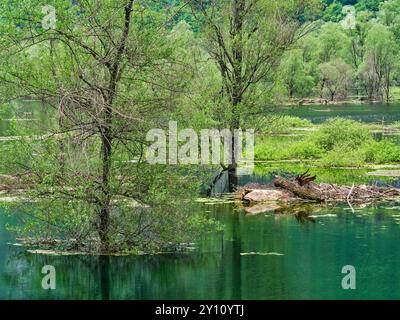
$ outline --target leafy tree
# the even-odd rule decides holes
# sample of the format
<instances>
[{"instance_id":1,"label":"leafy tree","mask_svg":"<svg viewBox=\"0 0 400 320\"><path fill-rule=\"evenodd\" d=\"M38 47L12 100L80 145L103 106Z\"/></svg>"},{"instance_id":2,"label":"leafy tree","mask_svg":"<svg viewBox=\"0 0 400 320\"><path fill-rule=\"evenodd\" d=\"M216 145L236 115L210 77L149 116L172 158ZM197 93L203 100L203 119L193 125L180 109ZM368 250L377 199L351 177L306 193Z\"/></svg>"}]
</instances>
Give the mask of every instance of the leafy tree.
<instances>
[{"instance_id":1,"label":"leafy tree","mask_svg":"<svg viewBox=\"0 0 400 320\"><path fill-rule=\"evenodd\" d=\"M318 47L319 57L320 62L328 62L334 58L340 58L346 61L349 59L349 54L350 40L348 36L345 32L341 25L336 23L329 22L324 24L319 31L318 41L319 41Z\"/></svg>"},{"instance_id":2,"label":"leafy tree","mask_svg":"<svg viewBox=\"0 0 400 320\"><path fill-rule=\"evenodd\" d=\"M178 199L190 199L199 188L202 172L183 167L162 165L152 166L146 162L144 151L147 145L146 132L154 128L166 128L166 124L178 111L182 93L191 79L185 64L177 59L176 46L165 22L168 18L148 5L131 0L77 1L71 4L61 0L52 2L58 15L54 28L42 29L42 7L38 1L15 2L12 8L2 2L0 6L2 21L0 25L2 69L0 73L2 96L11 100L28 96L43 101L46 106L58 110L61 121L51 134L38 141L27 141L11 153L22 175L31 177L32 192L41 200L34 214L38 218L32 221L29 230L36 237L50 239L75 239L74 247L92 251L109 252L127 250L162 251L168 243L187 240L189 235L195 232L194 226L206 221L177 209Z\"/></svg>"},{"instance_id":3,"label":"leafy tree","mask_svg":"<svg viewBox=\"0 0 400 320\"><path fill-rule=\"evenodd\" d=\"M363 63L360 67L360 74L367 94L370 99L383 99L389 102L390 98L390 87L392 83L394 73L396 69L398 56L397 51L398 47L393 33L387 27L380 24L376 24L369 30L365 45L366 55Z\"/></svg>"},{"instance_id":4,"label":"leafy tree","mask_svg":"<svg viewBox=\"0 0 400 320\"><path fill-rule=\"evenodd\" d=\"M235 0L233 1L198 1L193 4L193 12L201 12L196 16L204 21L204 33L206 37L209 54L219 68L221 79L221 94L219 98L219 104L226 110L221 125L233 130L239 128L246 112L258 112L254 109L260 106L261 99L259 99L267 89L261 87L267 82L272 80L281 60L282 53L310 29L304 27L303 20L314 12L319 2L311 0L304 1L294 0L287 1L265 0L261 1L249 0ZM237 186L235 151L232 143L232 158L228 167L231 189Z\"/></svg>"},{"instance_id":5,"label":"leafy tree","mask_svg":"<svg viewBox=\"0 0 400 320\"><path fill-rule=\"evenodd\" d=\"M286 57L282 63L281 74L283 83L287 91L289 98L296 97L304 97L310 94L314 85L314 78L307 73L306 64L303 58L303 52L299 49L287 51Z\"/></svg>"},{"instance_id":6,"label":"leafy tree","mask_svg":"<svg viewBox=\"0 0 400 320\"><path fill-rule=\"evenodd\" d=\"M344 15L342 11L343 9L343 5L339 2L335 0L328 5L324 11L322 19L327 22L331 21L332 22L337 22L341 21L344 17Z\"/></svg>"},{"instance_id":7,"label":"leafy tree","mask_svg":"<svg viewBox=\"0 0 400 320\"><path fill-rule=\"evenodd\" d=\"M377 12L379 9L380 4L384 2L386 0L360 0L355 6L355 7L357 11L366 11Z\"/></svg>"},{"instance_id":8,"label":"leafy tree","mask_svg":"<svg viewBox=\"0 0 400 320\"><path fill-rule=\"evenodd\" d=\"M395 35L397 41L400 41L400 1L398 0L390 0L382 3L378 14L379 21L384 25L388 27Z\"/></svg>"},{"instance_id":9,"label":"leafy tree","mask_svg":"<svg viewBox=\"0 0 400 320\"><path fill-rule=\"evenodd\" d=\"M322 95L325 95L325 91L331 101L338 97L344 98L347 96L352 77L352 67L339 59L334 60L329 62L324 63L320 65L321 75L323 85L321 86L323 89Z\"/></svg>"},{"instance_id":10,"label":"leafy tree","mask_svg":"<svg viewBox=\"0 0 400 320\"><path fill-rule=\"evenodd\" d=\"M357 69L360 64L363 60L365 51L365 41L368 31L370 27L370 23L371 13L366 11L357 13L356 21L356 26L355 30L351 29L348 30L350 41L350 45L351 61L354 68Z\"/></svg>"}]
</instances>

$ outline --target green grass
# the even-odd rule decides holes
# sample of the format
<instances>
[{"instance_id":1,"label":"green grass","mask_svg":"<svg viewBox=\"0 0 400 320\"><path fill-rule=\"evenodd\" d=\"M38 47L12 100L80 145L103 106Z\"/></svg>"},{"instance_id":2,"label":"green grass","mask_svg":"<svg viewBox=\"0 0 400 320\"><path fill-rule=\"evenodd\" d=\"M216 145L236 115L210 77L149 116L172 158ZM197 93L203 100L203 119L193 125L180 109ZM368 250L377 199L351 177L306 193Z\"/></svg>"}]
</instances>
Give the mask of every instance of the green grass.
<instances>
[{"instance_id":1,"label":"green grass","mask_svg":"<svg viewBox=\"0 0 400 320\"><path fill-rule=\"evenodd\" d=\"M306 140L298 140L293 137L274 137L268 136L257 139L255 147L255 156L256 160L277 160L308 159L317 159L321 157L323 150L315 144L310 141Z\"/></svg>"},{"instance_id":2,"label":"green grass","mask_svg":"<svg viewBox=\"0 0 400 320\"><path fill-rule=\"evenodd\" d=\"M390 90L391 97L392 101L399 101L400 99L400 87L391 87Z\"/></svg>"},{"instance_id":3,"label":"green grass","mask_svg":"<svg viewBox=\"0 0 400 320\"><path fill-rule=\"evenodd\" d=\"M371 171L370 169L360 168L345 169L341 168L322 168L310 165L299 164L276 163L278 164L258 164L255 166L254 173L264 177L269 175L273 176L274 175L283 175L289 173L296 175L303 173L308 169L311 175L316 175L316 183L332 183L342 185L352 185L353 183L358 185L371 183L377 180L377 176L368 176L367 173ZM390 177L379 177L379 180L385 183L389 183L396 178Z\"/></svg>"},{"instance_id":4,"label":"green grass","mask_svg":"<svg viewBox=\"0 0 400 320\"><path fill-rule=\"evenodd\" d=\"M339 118L335 118L315 127L315 131L309 132L302 136L275 137L267 135L256 138L255 155L256 160L314 160L315 164L321 167L361 167L367 164L391 164L400 162L400 146L396 145L393 141L386 139L379 141L375 141L371 132L373 126L364 124L353 120Z\"/></svg>"},{"instance_id":5,"label":"green grass","mask_svg":"<svg viewBox=\"0 0 400 320\"><path fill-rule=\"evenodd\" d=\"M262 118L254 118L246 122L247 127L256 128L256 132L261 132L264 134L275 134L290 133L293 129L300 128L306 128L312 126L312 122L307 119L303 119L301 118L288 115L281 115L279 116L266 116Z\"/></svg>"}]
</instances>

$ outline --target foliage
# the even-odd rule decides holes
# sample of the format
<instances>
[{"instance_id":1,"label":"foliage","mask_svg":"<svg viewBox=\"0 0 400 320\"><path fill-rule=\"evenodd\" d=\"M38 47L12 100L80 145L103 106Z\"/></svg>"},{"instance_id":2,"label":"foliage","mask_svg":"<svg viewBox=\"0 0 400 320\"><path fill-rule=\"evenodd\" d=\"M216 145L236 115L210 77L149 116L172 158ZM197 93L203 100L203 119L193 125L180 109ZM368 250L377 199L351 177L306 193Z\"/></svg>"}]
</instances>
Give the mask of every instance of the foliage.
<instances>
[{"instance_id":1,"label":"foliage","mask_svg":"<svg viewBox=\"0 0 400 320\"><path fill-rule=\"evenodd\" d=\"M372 140L372 136L370 132L365 127L362 123L351 120L340 118L334 118L322 124L320 128L312 135L311 139L318 145L326 151L330 151L334 149L337 145L345 146L351 149L357 148L361 145Z\"/></svg>"},{"instance_id":2,"label":"foliage","mask_svg":"<svg viewBox=\"0 0 400 320\"><path fill-rule=\"evenodd\" d=\"M296 50L292 50L283 59L280 70L282 87L285 96L289 98L296 97L311 97L317 95L335 100L353 95L358 96L363 96L370 100L388 101L393 99L390 88L397 85L399 76L398 62L399 24L396 12L400 12L400 1L396 0L386 1L327 1L322 15L322 19L312 32L297 43ZM344 16L342 10L344 5L355 5L355 29L344 29L341 22ZM333 78L333 82L337 84L338 74L342 74L343 70L348 83L351 79L352 86L343 85L337 97L326 85L326 79ZM340 60L340 65L336 64Z\"/></svg>"},{"instance_id":3,"label":"foliage","mask_svg":"<svg viewBox=\"0 0 400 320\"><path fill-rule=\"evenodd\" d=\"M271 164L271 163L266 164L260 163L255 166L255 174L265 177L270 176L272 180L274 175L284 175L290 172L295 175L301 174L308 170L314 175L316 175L316 183L330 183L342 185L352 185L353 182L357 185L372 183L376 181L376 177L367 176L367 173L371 171L371 169L359 168L327 168L319 167L314 164L304 163L284 163ZM392 177L380 177L379 180L384 183L394 182Z\"/></svg>"},{"instance_id":4,"label":"foliage","mask_svg":"<svg viewBox=\"0 0 400 320\"><path fill-rule=\"evenodd\" d=\"M370 99L384 99L388 102L390 99L390 89L393 77L398 68L397 57L397 45L394 34L386 27L376 23L369 31L365 41L366 52L364 61L360 67L360 76Z\"/></svg>"},{"instance_id":5,"label":"foliage","mask_svg":"<svg viewBox=\"0 0 400 320\"><path fill-rule=\"evenodd\" d=\"M338 22L344 18L344 15L342 11L343 9L343 4L336 0L335 0L329 4L324 11L323 17L322 17L324 21Z\"/></svg>"},{"instance_id":6,"label":"foliage","mask_svg":"<svg viewBox=\"0 0 400 320\"><path fill-rule=\"evenodd\" d=\"M390 1L386 1L381 4L380 9L378 16L380 22L391 30L395 36L397 41L399 41L400 39L400 1L398 0L388 0Z\"/></svg>"},{"instance_id":7,"label":"foliage","mask_svg":"<svg viewBox=\"0 0 400 320\"><path fill-rule=\"evenodd\" d=\"M318 30L318 45L316 49L319 53L319 61L322 63L328 62L335 59L340 58L345 61L347 60L348 56L348 51L350 46L350 42L348 36L345 31L341 25L336 23L329 22L321 26L320 30Z\"/></svg>"},{"instance_id":8,"label":"foliage","mask_svg":"<svg viewBox=\"0 0 400 320\"><path fill-rule=\"evenodd\" d=\"M264 134L290 133L292 129L297 128L306 128L311 126L312 124L309 120L296 117L288 115L278 116L273 116L265 115L261 117L259 116L247 119L246 124L248 127L253 128L258 132Z\"/></svg>"},{"instance_id":9,"label":"foliage","mask_svg":"<svg viewBox=\"0 0 400 320\"><path fill-rule=\"evenodd\" d=\"M267 136L261 137L256 141L255 154L257 160L314 160L315 165L329 168L334 167L360 167L369 163L378 164L396 163L400 161L400 147L392 141L386 139L379 141L374 140L369 128L361 123L349 119L335 118L324 123L304 137L275 137Z\"/></svg>"},{"instance_id":10,"label":"foliage","mask_svg":"<svg viewBox=\"0 0 400 320\"><path fill-rule=\"evenodd\" d=\"M336 167L359 167L363 166L364 162L364 157L362 152L358 149L353 148L346 144L338 144L331 150L324 154L320 161L320 165L327 168Z\"/></svg>"},{"instance_id":11,"label":"foliage","mask_svg":"<svg viewBox=\"0 0 400 320\"><path fill-rule=\"evenodd\" d=\"M399 146L392 141L385 139L378 142L376 141L371 141L366 144L361 148L364 153L366 162L374 163L378 164L393 163L400 161L400 150Z\"/></svg>"},{"instance_id":12,"label":"foliage","mask_svg":"<svg viewBox=\"0 0 400 320\"><path fill-rule=\"evenodd\" d=\"M190 212L179 208L182 201L192 202L202 187L205 178L210 179L211 168L195 168L186 166L150 165L145 161L144 150L149 143L146 139L146 132L153 128L166 128L169 119L178 119L186 125L197 119L195 129L205 124L199 121L205 114L187 105L184 93L191 86L195 71L187 67L194 58L201 57L202 50L184 51L185 46L196 41L184 24L178 25L171 30L164 22L168 16L150 6L143 6L131 0L78 2L66 5L64 1L53 2L58 16L56 29L44 30L41 26L41 8L34 0L17 3L15 9L2 4L0 10L4 17L0 26L0 34L4 34L0 47L3 68L0 73L1 88L4 99L31 97L42 100L45 107L56 110L57 126L48 128L49 133L39 139L26 138L5 146L5 162L13 167L4 169L25 176L31 198L38 199L37 209L30 215L36 217L21 231L31 231L38 240L42 237L61 240L71 239L85 250L105 253L135 249L152 252L163 249L167 242L178 243L189 235L195 235ZM48 224L65 226L69 232L60 233L56 228L49 228ZM197 219L200 230L205 219ZM25 16L29 12L33 19L26 21ZM27 135L15 130L14 135ZM16 28L15 22L24 21ZM202 71L210 72L207 65ZM39 223L45 220L50 224Z\"/></svg>"},{"instance_id":13,"label":"foliage","mask_svg":"<svg viewBox=\"0 0 400 320\"><path fill-rule=\"evenodd\" d=\"M255 156L256 160L281 160L318 159L322 154L323 150L317 145L313 142L309 140L301 140L291 139L279 137L269 137L267 136L256 140L255 151Z\"/></svg>"},{"instance_id":14,"label":"foliage","mask_svg":"<svg viewBox=\"0 0 400 320\"><path fill-rule=\"evenodd\" d=\"M303 51L299 50L293 50L288 52L287 53L285 58L282 62L279 74L282 79L283 84L286 90L287 94L289 98L309 96L312 92L313 88L315 84L314 78L309 74L307 69L308 65L304 63Z\"/></svg>"},{"instance_id":15,"label":"foliage","mask_svg":"<svg viewBox=\"0 0 400 320\"><path fill-rule=\"evenodd\" d=\"M375 12L379 10L380 4L385 2L385 0L359 0L357 4L355 6L358 11L370 11Z\"/></svg>"},{"instance_id":16,"label":"foliage","mask_svg":"<svg viewBox=\"0 0 400 320\"><path fill-rule=\"evenodd\" d=\"M56 26L47 30L42 24L43 14L40 0L10 0L0 3L0 71L1 119L7 119L6 134L15 137L0 144L0 172L22 178L30 187L28 194L38 201L34 209L26 211L25 223L19 231L26 236L89 252L160 252L171 244L178 245L218 226L204 215L192 215L193 200L211 179L215 167L150 165L144 159L147 142L145 133L154 128L167 129L168 120L179 121L179 126L199 130L210 127L235 129L245 126L254 128L265 136L257 136L256 158L272 160L293 159L312 160L321 166L360 166L368 162L376 163L399 162L399 147L387 140L374 141L368 128L357 122L344 119L333 119L304 134L289 138L273 137L264 134L292 133L293 129L312 127L311 122L294 117L261 116L280 100L316 96L334 99L365 96L372 100L392 100L391 89L400 79L398 59L400 1L305 0L193 1L171 0L138 2L131 0L50 1L57 14ZM26 98L39 100L51 120L41 127L30 124L26 127L17 119L18 107ZM341 24L343 5L356 5L356 29L344 29Z\"/></svg>"},{"instance_id":17,"label":"foliage","mask_svg":"<svg viewBox=\"0 0 400 320\"><path fill-rule=\"evenodd\" d=\"M253 1L241 1L199 1L192 4L194 10L200 11L200 15L204 22L202 32L204 36L204 43L212 60L219 71L220 77L220 94L214 98L216 120L225 128L238 128L249 113L257 113L265 107L266 101L270 101L270 93L273 88L283 54L302 36L308 32L311 21L308 21L319 11L319 1L313 0L300 1L292 0L283 2L273 0ZM284 20L280 20L279 16L285 16ZM306 16L309 20L303 21Z\"/></svg>"},{"instance_id":18,"label":"foliage","mask_svg":"<svg viewBox=\"0 0 400 320\"><path fill-rule=\"evenodd\" d=\"M351 66L345 63L339 59L335 59L335 60L321 64L320 67L322 79L323 87L322 91L322 95L328 97L332 101L336 98L346 98L348 93L352 78L352 73Z\"/></svg>"}]
</instances>

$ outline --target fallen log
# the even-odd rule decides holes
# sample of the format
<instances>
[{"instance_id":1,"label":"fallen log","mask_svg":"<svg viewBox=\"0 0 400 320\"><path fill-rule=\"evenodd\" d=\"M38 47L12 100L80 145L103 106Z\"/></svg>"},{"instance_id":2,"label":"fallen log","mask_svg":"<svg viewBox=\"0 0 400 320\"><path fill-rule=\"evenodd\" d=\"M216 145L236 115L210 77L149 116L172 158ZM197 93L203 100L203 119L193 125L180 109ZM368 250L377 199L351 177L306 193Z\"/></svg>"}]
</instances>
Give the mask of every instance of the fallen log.
<instances>
[{"instance_id":1,"label":"fallen log","mask_svg":"<svg viewBox=\"0 0 400 320\"><path fill-rule=\"evenodd\" d=\"M322 183L318 184L314 183L315 176L312 177L305 174L292 178L276 177L271 186L259 185L250 183L243 188L237 191L235 198L252 203L272 201L289 202L293 200L309 200L319 202L360 202L365 203L386 200L391 200L400 198L400 189L389 187L382 187L362 185L342 186L331 184Z\"/></svg>"},{"instance_id":2,"label":"fallen log","mask_svg":"<svg viewBox=\"0 0 400 320\"><path fill-rule=\"evenodd\" d=\"M295 180L291 180L280 177L277 177L274 181L274 183L275 187L280 188L287 190L291 192L298 197L302 198L303 199L316 201L321 202L325 199L323 199L323 194L317 189L312 187L313 185L312 184L308 184L304 186L302 186Z\"/></svg>"}]
</instances>

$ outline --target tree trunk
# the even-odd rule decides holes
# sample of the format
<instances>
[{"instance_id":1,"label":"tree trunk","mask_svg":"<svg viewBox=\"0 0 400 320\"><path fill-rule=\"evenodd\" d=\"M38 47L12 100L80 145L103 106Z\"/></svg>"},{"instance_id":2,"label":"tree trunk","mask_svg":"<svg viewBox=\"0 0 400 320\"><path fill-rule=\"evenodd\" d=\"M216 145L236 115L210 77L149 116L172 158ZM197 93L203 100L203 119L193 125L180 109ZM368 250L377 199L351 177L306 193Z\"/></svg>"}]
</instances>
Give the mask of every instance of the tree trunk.
<instances>
[{"instance_id":1,"label":"tree trunk","mask_svg":"<svg viewBox=\"0 0 400 320\"><path fill-rule=\"evenodd\" d=\"M238 184L238 180L237 167L230 167L228 170L229 192L234 192L237 190Z\"/></svg>"},{"instance_id":2,"label":"tree trunk","mask_svg":"<svg viewBox=\"0 0 400 320\"><path fill-rule=\"evenodd\" d=\"M245 9L245 0L235 0L233 4L233 22L230 33L234 44L233 47L233 77L231 101L232 109L232 117L231 128L232 134L231 149L231 163L228 170L229 190L231 192L235 191L238 185L237 168L237 164L235 137L234 131L240 128L240 116L238 110L237 110L242 101L243 87L242 75L243 63L243 45L242 41L243 23L243 16Z\"/></svg>"},{"instance_id":3,"label":"tree trunk","mask_svg":"<svg viewBox=\"0 0 400 320\"><path fill-rule=\"evenodd\" d=\"M386 72L385 79L385 93L386 103L389 103L390 97L390 70Z\"/></svg>"},{"instance_id":4,"label":"tree trunk","mask_svg":"<svg viewBox=\"0 0 400 320\"><path fill-rule=\"evenodd\" d=\"M60 85L55 65L56 65L55 59L54 48L54 39L50 39L50 53L52 65L52 75L57 85L60 89L60 97L64 96L62 89L62 86ZM65 172L65 150L64 139L62 136L59 140L59 145L60 153L58 161L60 166L60 175L63 175ZM64 128L64 103L62 98L58 101L59 106L58 107L58 126L60 132L63 132Z\"/></svg>"},{"instance_id":5,"label":"tree trunk","mask_svg":"<svg viewBox=\"0 0 400 320\"><path fill-rule=\"evenodd\" d=\"M323 93L325 86L326 79L322 79L320 89L320 97L322 100L323 96Z\"/></svg>"},{"instance_id":6,"label":"tree trunk","mask_svg":"<svg viewBox=\"0 0 400 320\"><path fill-rule=\"evenodd\" d=\"M117 52L114 60L109 69L110 74L110 78L108 90L108 97L105 110L104 119L104 123L101 127L102 155L102 195L100 200L99 217L100 221L98 230L101 243L101 252L109 252L109 234L110 212L111 195L110 182L112 159L112 148L113 134L112 130L113 116L113 105L117 90L120 74L120 67L122 63L123 55L125 51L130 29L131 16L134 0L129 0L125 7L125 12L123 33L119 43Z\"/></svg>"},{"instance_id":7,"label":"tree trunk","mask_svg":"<svg viewBox=\"0 0 400 320\"><path fill-rule=\"evenodd\" d=\"M111 123L112 117L111 112L108 117L108 127L104 129L104 132L102 138L102 197L99 204L99 217L100 221L98 230L101 243L101 252L108 252L109 248L109 232L110 208L111 196L109 183L111 164L112 148L112 144Z\"/></svg>"}]
</instances>

